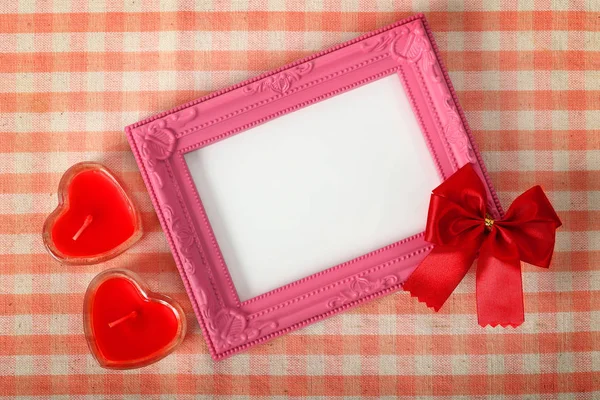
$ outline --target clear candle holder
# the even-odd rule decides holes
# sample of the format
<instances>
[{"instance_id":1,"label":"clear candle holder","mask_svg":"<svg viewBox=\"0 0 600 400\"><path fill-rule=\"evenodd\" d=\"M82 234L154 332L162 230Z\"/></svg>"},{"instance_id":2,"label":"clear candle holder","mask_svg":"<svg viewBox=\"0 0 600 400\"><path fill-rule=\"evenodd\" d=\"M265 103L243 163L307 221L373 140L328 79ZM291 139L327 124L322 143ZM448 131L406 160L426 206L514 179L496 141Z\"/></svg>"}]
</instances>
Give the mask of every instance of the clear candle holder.
<instances>
[{"instance_id":1,"label":"clear candle holder","mask_svg":"<svg viewBox=\"0 0 600 400\"><path fill-rule=\"evenodd\" d=\"M102 368L113 369L130 369L139 368L154 363L172 353L183 342L187 328L186 316L180 305L170 297L150 291L137 274L125 269L108 269L96 276L89 285L84 298L83 317L84 330L89 349ZM144 346L143 341L152 341ZM176 329L173 329L172 323L176 323ZM117 310L120 306L123 310Z\"/></svg>"},{"instance_id":2,"label":"clear candle holder","mask_svg":"<svg viewBox=\"0 0 600 400\"><path fill-rule=\"evenodd\" d=\"M115 257L130 247L142 237L143 231L140 214L131 198L116 177L104 165L93 162L82 162L72 166L63 174L58 187L58 205L45 221L42 232L43 242L50 254L61 263L72 265L86 265L100 263Z\"/></svg>"}]
</instances>

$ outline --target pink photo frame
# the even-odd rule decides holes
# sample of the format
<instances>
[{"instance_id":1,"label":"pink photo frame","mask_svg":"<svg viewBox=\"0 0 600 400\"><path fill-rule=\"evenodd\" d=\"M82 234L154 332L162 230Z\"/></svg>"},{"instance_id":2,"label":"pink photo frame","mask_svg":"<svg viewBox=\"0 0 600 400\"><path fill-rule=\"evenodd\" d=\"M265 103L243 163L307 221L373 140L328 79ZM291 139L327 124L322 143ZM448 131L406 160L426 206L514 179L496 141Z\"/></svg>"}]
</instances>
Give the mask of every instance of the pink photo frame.
<instances>
[{"instance_id":1,"label":"pink photo frame","mask_svg":"<svg viewBox=\"0 0 600 400\"><path fill-rule=\"evenodd\" d=\"M248 147L235 142L236 137L269 139L282 136L287 129L249 134L270 126L281 117L297 117L289 131L301 129L322 117L337 114L319 110L317 104L326 104L349 93L360 94L346 100L353 104L367 96L360 88L376 87L368 92L369 99L361 107L377 104L367 113L377 114L382 108L377 101L377 93L403 92L416 128L406 128L420 137L428 154L423 170L405 170L416 186L398 199L418 198L418 212L410 211L402 215L418 215L424 228L429 191L467 163L472 163L486 185L490 202L487 209L498 218L503 212L476 147L424 16L417 15L265 74L126 127L127 136L213 358L217 360L380 296L399 290L405 280L432 248L419 232L400 235L394 232L365 247L355 246L361 253L326 266L259 294L250 291L241 299L240 278L230 269L236 261L226 253L230 252L227 235L254 225L245 222L273 207L286 206L286 202L254 207L250 212L233 213L234 230L223 233L223 220L215 224L219 200L232 198L229 185L218 197L208 193L198 174L204 173L203 165L213 172L241 162ZM239 185L251 178L249 198L264 188L259 169L235 169L243 178L231 178ZM390 124L386 121L381 125L374 125L358 143L358 147L376 140L377 132ZM338 126L350 126L361 123L361 109L349 111ZM356 191L346 198L368 199L372 192L357 183ZM430 180L419 187L419 178L428 168L436 172L437 184ZM339 167L332 182L360 180L357 176L342 177ZM286 228L290 222L277 219L264 222L272 231L278 220ZM359 230L352 240L379 235ZM250 231L250 252L261 238ZM265 146L262 155L278 156L273 146ZM271 280L275 274L256 275L256 282ZM382 174L376 171L364 177L367 184ZM332 128L331 144L343 142ZM387 91L392 80L402 85ZM300 251L289 259L304 260ZM198 158L202 156L200 167L191 166ZM337 149L329 147L325 160ZM211 185L218 173L206 179ZM281 159L295 158L293 151ZM369 165L360 165L361 170L369 171ZM227 212L235 208L227 202ZM386 225L386 218L380 218L381 225ZM331 240L332 253L337 241ZM386 145L376 150L385 153ZM254 155L243 162L260 158ZM276 253L277 243L270 245Z\"/></svg>"}]
</instances>

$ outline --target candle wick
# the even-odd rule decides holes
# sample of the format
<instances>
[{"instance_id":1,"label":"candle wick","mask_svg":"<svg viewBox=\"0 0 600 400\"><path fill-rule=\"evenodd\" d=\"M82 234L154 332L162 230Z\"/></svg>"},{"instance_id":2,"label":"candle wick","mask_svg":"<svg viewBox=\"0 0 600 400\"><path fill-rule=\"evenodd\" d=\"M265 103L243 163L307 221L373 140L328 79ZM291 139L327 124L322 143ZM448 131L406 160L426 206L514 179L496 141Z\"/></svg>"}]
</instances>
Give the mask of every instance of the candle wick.
<instances>
[{"instance_id":1,"label":"candle wick","mask_svg":"<svg viewBox=\"0 0 600 400\"><path fill-rule=\"evenodd\" d=\"M75 241L76 241L86 228L92 223L93 219L92 215L88 215L85 219L82 225L78 231L75 234L72 239Z\"/></svg>"},{"instance_id":2,"label":"candle wick","mask_svg":"<svg viewBox=\"0 0 600 400\"><path fill-rule=\"evenodd\" d=\"M117 325L129 319L134 318L137 316L137 312L135 311L133 311L127 315L109 323L108 324L109 327L112 328Z\"/></svg>"}]
</instances>

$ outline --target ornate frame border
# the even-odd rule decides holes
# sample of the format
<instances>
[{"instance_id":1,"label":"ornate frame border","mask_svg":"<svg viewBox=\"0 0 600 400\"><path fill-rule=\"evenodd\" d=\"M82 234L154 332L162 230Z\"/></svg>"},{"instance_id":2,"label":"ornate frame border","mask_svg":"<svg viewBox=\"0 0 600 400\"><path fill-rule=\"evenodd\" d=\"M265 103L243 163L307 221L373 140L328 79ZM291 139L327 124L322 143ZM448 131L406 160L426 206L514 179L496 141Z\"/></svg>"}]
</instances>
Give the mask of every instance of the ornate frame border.
<instances>
[{"instance_id":1,"label":"ornate frame border","mask_svg":"<svg viewBox=\"0 0 600 400\"><path fill-rule=\"evenodd\" d=\"M398 74L408 95L440 176L445 179L466 163L472 163L486 184L490 201L489 208L494 216L501 216L503 212L480 155L476 147L446 70L440 60L439 52L424 16L417 15L283 67L126 127L127 136L145 182L213 358L219 360L249 347L398 289L432 247L418 234L246 301L240 302L183 156L187 152L206 146L274 118L391 74Z\"/></svg>"}]
</instances>

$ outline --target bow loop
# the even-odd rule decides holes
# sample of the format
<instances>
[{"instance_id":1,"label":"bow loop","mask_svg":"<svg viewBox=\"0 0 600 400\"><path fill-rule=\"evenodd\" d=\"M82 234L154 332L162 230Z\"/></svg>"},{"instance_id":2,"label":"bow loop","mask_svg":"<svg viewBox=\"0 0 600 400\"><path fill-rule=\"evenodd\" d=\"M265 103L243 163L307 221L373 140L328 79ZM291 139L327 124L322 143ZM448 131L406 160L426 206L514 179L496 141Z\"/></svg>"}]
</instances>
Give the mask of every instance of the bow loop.
<instances>
[{"instance_id":1,"label":"bow loop","mask_svg":"<svg viewBox=\"0 0 600 400\"><path fill-rule=\"evenodd\" d=\"M479 216L483 218L486 213L486 191L484 186L479 177L473 168L465 168L463 167L456 172L432 191L433 195L444 197L453 202L461 206L467 213Z\"/></svg>"},{"instance_id":2,"label":"bow loop","mask_svg":"<svg viewBox=\"0 0 600 400\"><path fill-rule=\"evenodd\" d=\"M494 220L489 217L486 209L487 195L484 185L471 164L467 164L434 190L431 197L425 239L436 246L404 283L404 289L437 311L441 307L464 276L479 253L476 277L476 292L479 325L519 326L524 320L520 260L542 267L549 266L554 247L556 229L561 226L561 222L541 188L537 186L530 189L517 198L502 219Z\"/></svg>"},{"instance_id":3,"label":"bow loop","mask_svg":"<svg viewBox=\"0 0 600 400\"><path fill-rule=\"evenodd\" d=\"M433 190L430 202L425 238L429 242L439 245L457 245L467 240L469 236L473 236L473 230L478 234L483 233L485 215L486 217L485 189L473 169L462 168ZM438 226L444 226L446 229L437 229Z\"/></svg>"},{"instance_id":4,"label":"bow loop","mask_svg":"<svg viewBox=\"0 0 600 400\"><path fill-rule=\"evenodd\" d=\"M540 186L534 186L519 196L509 208L503 220L498 222L499 227L508 232L509 236L514 239L519 251L520 260L544 268L549 267L555 244L555 230L562 225L560 220Z\"/></svg>"},{"instance_id":5,"label":"bow loop","mask_svg":"<svg viewBox=\"0 0 600 400\"><path fill-rule=\"evenodd\" d=\"M450 200L451 199L436 194L432 194L430 202L429 212L430 218L428 218L425 237L426 240L437 245L450 245L455 246L466 240L474 234L475 237L480 236L484 229L484 219L478 214L471 210L466 209L459 204ZM436 229L435 226L446 226L445 230Z\"/></svg>"}]
</instances>

